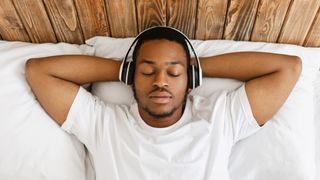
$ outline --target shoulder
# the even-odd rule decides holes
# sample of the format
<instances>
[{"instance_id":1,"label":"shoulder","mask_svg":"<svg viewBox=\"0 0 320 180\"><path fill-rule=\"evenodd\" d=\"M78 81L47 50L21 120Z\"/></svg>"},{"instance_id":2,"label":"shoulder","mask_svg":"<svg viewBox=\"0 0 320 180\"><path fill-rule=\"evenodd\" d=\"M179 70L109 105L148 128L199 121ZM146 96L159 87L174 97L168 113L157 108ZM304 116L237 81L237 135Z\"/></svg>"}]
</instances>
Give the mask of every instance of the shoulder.
<instances>
[{"instance_id":1,"label":"shoulder","mask_svg":"<svg viewBox=\"0 0 320 180\"><path fill-rule=\"evenodd\" d=\"M244 106L248 100L245 90L245 88L244 84L239 87L233 90L223 90L212 92L211 94L204 96L200 94L196 94L192 93L188 96L189 101L191 101L193 111L198 113L198 111L202 113L207 112L205 111L210 112L210 114L214 111L219 111L219 113L222 113L226 111L230 111L230 109L238 109L236 108L243 109L241 108L246 107L248 106Z\"/></svg>"},{"instance_id":2,"label":"shoulder","mask_svg":"<svg viewBox=\"0 0 320 180\"><path fill-rule=\"evenodd\" d=\"M188 96L188 100L191 101L193 107L199 108L203 108L203 106L207 107L208 106L212 106L218 103L222 103L220 102L227 98L227 96L229 92L226 90L220 90L222 91L217 91L210 93L212 94L207 95L197 94L193 94L193 93Z\"/></svg>"},{"instance_id":3,"label":"shoulder","mask_svg":"<svg viewBox=\"0 0 320 180\"><path fill-rule=\"evenodd\" d=\"M73 112L73 110L77 113L82 113L86 112L87 114L91 114L96 116L100 115L101 116L102 115L106 117L115 116L120 113L128 113L129 105L121 104L117 104L104 100L88 91L85 88L81 87L80 88L73 102L70 112Z\"/></svg>"}]
</instances>

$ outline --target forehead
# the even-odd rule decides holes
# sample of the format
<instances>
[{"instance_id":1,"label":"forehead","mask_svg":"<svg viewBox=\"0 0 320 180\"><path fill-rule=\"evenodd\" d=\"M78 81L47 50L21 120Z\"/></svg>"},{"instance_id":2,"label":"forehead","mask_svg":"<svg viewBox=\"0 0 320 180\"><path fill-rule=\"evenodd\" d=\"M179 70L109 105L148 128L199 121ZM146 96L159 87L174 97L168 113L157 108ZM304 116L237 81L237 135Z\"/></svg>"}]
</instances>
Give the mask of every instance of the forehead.
<instances>
[{"instance_id":1,"label":"forehead","mask_svg":"<svg viewBox=\"0 0 320 180\"><path fill-rule=\"evenodd\" d=\"M142 44L137 55L136 63L139 64L144 60L154 61L155 64L162 63L167 63L173 61L178 61L182 64L185 65L187 62L187 58L186 53L182 45L174 41L172 41L164 39L158 39L156 40L150 40L142 43Z\"/></svg>"}]
</instances>

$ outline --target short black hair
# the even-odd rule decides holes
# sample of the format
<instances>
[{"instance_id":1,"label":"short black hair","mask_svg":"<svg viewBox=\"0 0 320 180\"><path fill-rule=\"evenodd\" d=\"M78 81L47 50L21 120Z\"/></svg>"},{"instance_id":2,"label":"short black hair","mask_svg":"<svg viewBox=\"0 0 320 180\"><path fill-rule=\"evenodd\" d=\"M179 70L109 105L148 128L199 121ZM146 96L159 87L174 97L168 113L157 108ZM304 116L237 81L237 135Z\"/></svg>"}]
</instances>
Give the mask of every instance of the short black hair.
<instances>
[{"instance_id":1,"label":"short black hair","mask_svg":"<svg viewBox=\"0 0 320 180\"><path fill-rule=\"evenodd\" d=\"M165 39L167 40L176 42L180 44L183 48L186 54L187 60L187 64L190 65L190 60L191 58L190 53L186 39L184 35L183 35L179 32L171 28L167 28L159 26L160 27L155 27L148 30L144 32L141 36L137 41L136 45L135 45L132 57L134 63L136 60L137 56L142 44L147 41L154 40Z\"/></svg>"}]
</instances>

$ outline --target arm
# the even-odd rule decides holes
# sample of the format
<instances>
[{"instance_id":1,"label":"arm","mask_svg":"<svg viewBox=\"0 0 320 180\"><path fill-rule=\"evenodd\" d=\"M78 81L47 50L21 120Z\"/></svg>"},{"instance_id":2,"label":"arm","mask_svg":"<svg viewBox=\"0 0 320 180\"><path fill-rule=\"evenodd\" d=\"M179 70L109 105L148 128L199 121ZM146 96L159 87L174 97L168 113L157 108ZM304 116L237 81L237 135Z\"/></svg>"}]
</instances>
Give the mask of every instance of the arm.
<instances>
[{"instance_id":1,"label":"arm","mask_svg":"<svg viewBox=\"0 0 320 180\"><path fill-rule=\"evenodd\" d=\"M114 81L118 80L119 67L121 62L92 56L74 55L67 55L63 56L55 56L28 60L26 64L26 78L33 92L41 105L45 110L59 125L63 125L73 101L81 84L99 81Z\"/></svg>"},{"instance_id":2,"label":"arm","mask_svg":"<svg viewBox=\"0 0 320 180\"><path fill-rule=\"evenodd\" d=\"M276 113L286 100L296 83L300 75L302 67L300 58L295 56L257 52L237 52L233 53L225 54L211 57L201 58L201 66L203 70L203 75L210 77L218 77L238 79L246 82L245 87L246 91L253 114L259 125L263 125L267 121Z\"/></svg>"}]
</instances>

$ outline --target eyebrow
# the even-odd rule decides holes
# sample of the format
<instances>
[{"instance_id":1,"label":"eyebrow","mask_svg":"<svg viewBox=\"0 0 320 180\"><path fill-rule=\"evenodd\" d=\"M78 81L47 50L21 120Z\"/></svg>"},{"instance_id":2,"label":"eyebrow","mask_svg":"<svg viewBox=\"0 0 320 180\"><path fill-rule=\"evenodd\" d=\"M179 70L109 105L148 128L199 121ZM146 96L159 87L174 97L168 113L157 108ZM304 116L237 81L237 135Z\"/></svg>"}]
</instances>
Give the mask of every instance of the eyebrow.
<instances>
[{"instance_id":1,"label":"eyebrow","mask_svg":"<svg viewBox=\"0 0 320 180\"><path fill-rule=\"evenodd\" d=\"M151 65L156 64L155 61L145 59L141 59L143 60L139 63L142 64L153 64ZM171 61L166 63L166 65L174 65L179 64L183 66L184 65L180 62L182 61L176 60L175 61Z\"/></svg>"}]
</instances>

